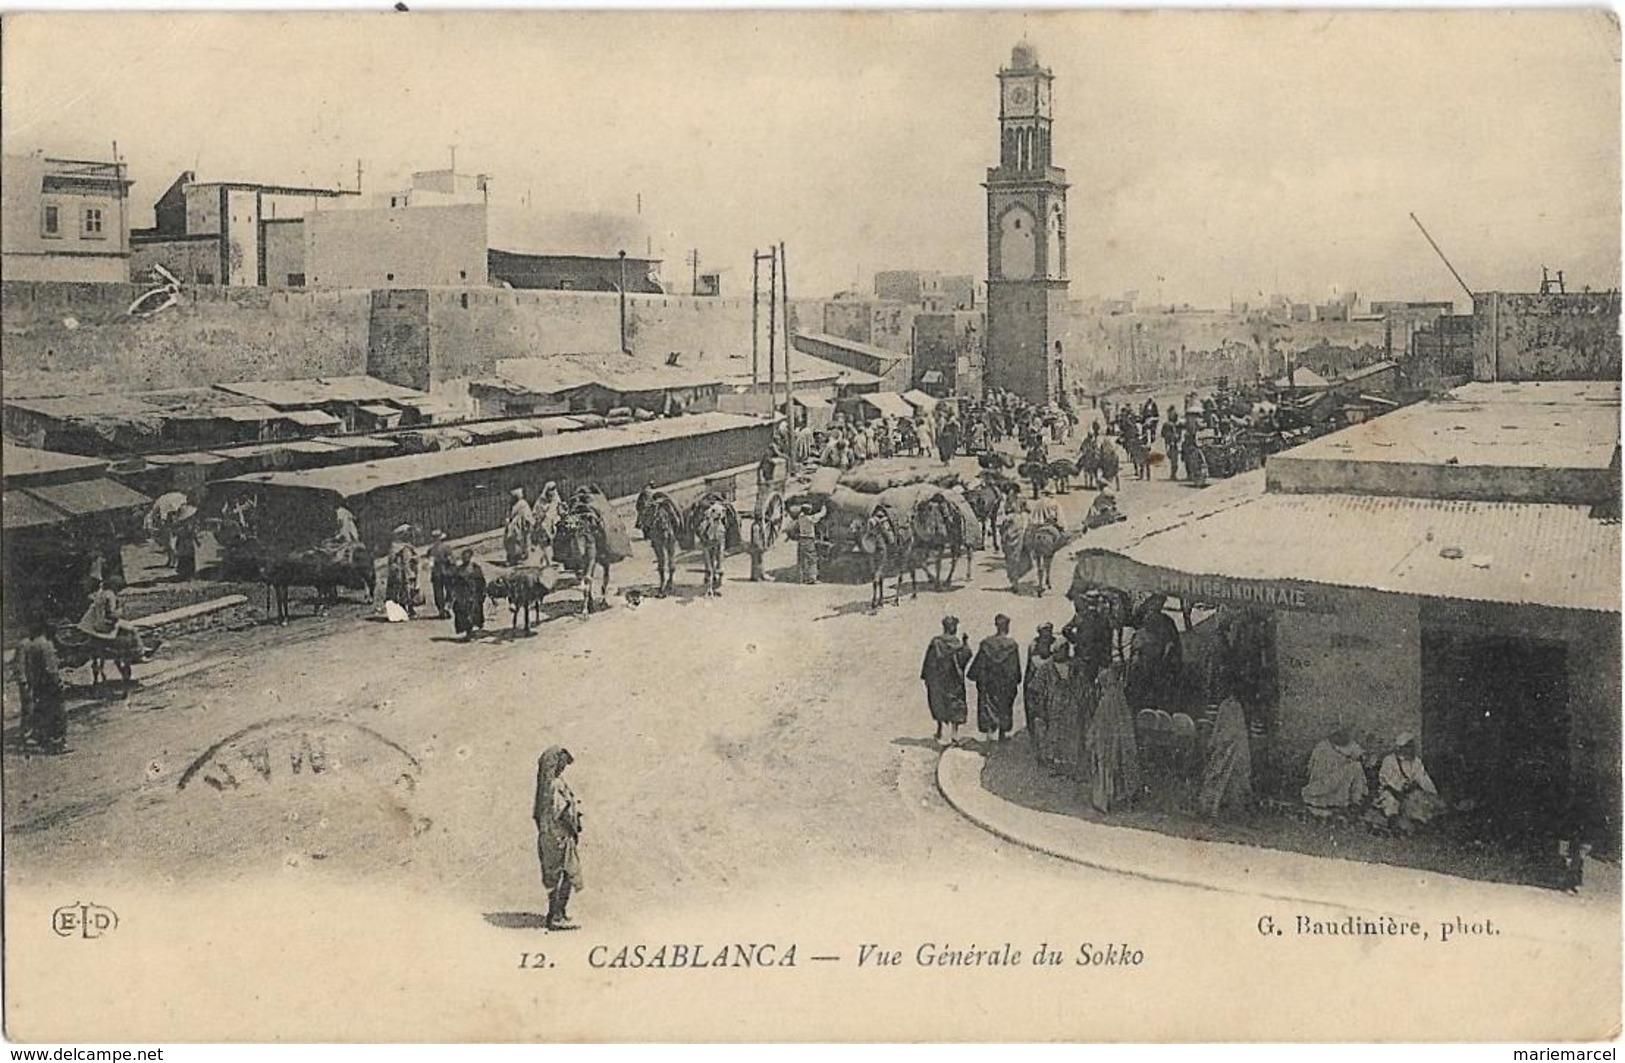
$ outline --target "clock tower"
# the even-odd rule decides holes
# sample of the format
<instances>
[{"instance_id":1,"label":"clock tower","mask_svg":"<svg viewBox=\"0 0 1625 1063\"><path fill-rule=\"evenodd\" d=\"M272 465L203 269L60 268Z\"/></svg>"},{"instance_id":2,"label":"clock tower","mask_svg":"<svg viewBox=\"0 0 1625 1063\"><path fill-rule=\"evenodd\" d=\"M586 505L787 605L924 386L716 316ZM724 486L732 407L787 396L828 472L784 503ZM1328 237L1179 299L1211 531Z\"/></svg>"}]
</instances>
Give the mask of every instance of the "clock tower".
<instances>
[{"instance_id":1,"label":"clock tower","mask_svg":"<svg viewBox=\"0 0 1625 1063\"><path fill-rule=\"evenodd\" d=\"M1039 66L1035 50L1024 41L1013 49L1009 66L999 71L1001 148L999 166L987 170L988 281L985 378L988 386L1009 390L1032 402L1047 404L1060 400L1064 376L1058 341L1067 301L1066 216L1066 172L1052 165L1052 72Z\"/></svg>"}]
</instances>

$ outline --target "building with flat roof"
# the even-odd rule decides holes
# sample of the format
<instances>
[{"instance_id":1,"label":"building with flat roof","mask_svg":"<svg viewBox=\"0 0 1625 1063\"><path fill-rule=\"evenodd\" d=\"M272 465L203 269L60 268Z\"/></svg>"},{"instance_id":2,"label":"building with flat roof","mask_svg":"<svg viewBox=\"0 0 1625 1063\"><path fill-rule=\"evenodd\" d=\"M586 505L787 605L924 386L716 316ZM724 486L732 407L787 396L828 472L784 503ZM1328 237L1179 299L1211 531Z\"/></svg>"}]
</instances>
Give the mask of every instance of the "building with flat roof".
<instances>
[{"instance_id":1,"label":"building with flat roof","mask_svg":"<svg viewBox=\"0 0 1625 1063\"><path fill-rule=\"evenodd\" d=\"M56 158L38 154L6 155L0 168L0 263L7 281L126 282L130 279L131 242L127 202L130 185L124 162Z\"/></svg>"},{"instance_id":2,"label":"building with flat roof","mask_svg":"<svg viewBox=\"0 0 1625 1063\"><path fill-rule=\"evenodd\" d=\"M198 182L193 171L182 172L154 205L155 226L131 232L133 276L142 277L159 265L186 284L259 287L303 287L306 276L303 217L318 211L323 202L360 196L356 190L235 181Z\"/></svg>"},{"instance_id":3,"label":"building with flat roof","mask_svg":"<svg viewBox=\"0 0 1625 1063\"><path fill-rule=\"evenodd\" d=\"M1165 596L1182 618L1186 664L1185 703L1155 706L1198 713L1229 692L1239 696L1259 737L1260 782L1277 797L1295 801L1311 748L1340 725L1380 756L1402 731L1418 735L1428 769L1449 801L1473 809L1468 828L1520 845L1581 837L1617 848L1620 810L1620 667L1619 384L1601 382L1560 385L1475 384L1270 457L1266 466L1165 508L1089 534L1078 557L1073 594L1097 587Z\"/></svg>"},{"instance_id":4,"label":"building with flat roof","mask_svg":"<svg viewBox=\"0 0 1625 1063\"><path fill-rule=\"evenodd\" d=\"M653 248L653 231L640 216L606 211L537 209L490 203L488 177L445 170L414 172L411 187L379 195L371 208L308 215L303 236L310 286L404 288L494 285L507 288L665 294Z\"/></svg>"}]
</instances>

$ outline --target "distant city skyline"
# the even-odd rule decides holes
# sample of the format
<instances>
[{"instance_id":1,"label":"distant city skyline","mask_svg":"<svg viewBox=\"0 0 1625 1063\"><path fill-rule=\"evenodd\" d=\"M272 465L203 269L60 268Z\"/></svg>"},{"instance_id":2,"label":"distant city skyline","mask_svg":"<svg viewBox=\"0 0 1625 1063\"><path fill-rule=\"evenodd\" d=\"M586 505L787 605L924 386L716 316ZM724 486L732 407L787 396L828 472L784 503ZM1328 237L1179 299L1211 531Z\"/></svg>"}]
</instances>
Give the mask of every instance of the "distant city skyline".
<instances>
[{"instance_id":1,"label":"distant city skyline","mask_svg":"<svg viewBox=\"0 0 1625 1063\"><path fill-rule=\"evenodd\" d=\"M986 277L984 170L998 160L996 71L1024 35L1057 78L1055 156L1072 181L1069 264L1074 298L1139 291L1142 301L1218 308L1281 291L1317 303L1341 289L1373 299L1466 299L1408 217L1418 213L1474 290L1536 288L1542 266L1563 270L1573 289L1620 286L1619 31L1604 12L1000 13L633 13L8 15L4 43L4 149L107 158L115 141L133 176L132 225L150 224L151 204L183 169L200 178L354 186L358 157L369 194L407 185L411 171L446 168L455 144L458 171L491 174L491 202L547 210L638 211L653 229L668 288L686 293L692 247L735 295L748 291L751 248L785 241L795 298L869 289L881 269L919 269Z\"/></svg>"}]
</instances>

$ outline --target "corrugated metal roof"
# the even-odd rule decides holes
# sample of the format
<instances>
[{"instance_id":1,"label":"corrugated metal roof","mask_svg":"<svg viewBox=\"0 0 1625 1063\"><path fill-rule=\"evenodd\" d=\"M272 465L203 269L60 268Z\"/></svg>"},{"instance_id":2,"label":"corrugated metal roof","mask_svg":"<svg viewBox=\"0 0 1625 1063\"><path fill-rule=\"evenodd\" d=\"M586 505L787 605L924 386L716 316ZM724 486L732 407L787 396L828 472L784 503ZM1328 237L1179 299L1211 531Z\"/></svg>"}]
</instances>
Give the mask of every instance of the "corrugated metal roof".
<instances>
[{"instance_id":1,"label":"corrugated metal roof","mask_svg":"<svg viewBox=\"0 0 1625 1063\"><path fill-rule=\"evenodd\" d=\"M85 479L99 475L109 464L106 460L50 451L3 442L0 446L0 473L8 486L25 486L32 483Z\"/></svg>"},{"instance_id":2,"label":"corrugated metal roof","mask_svg":"<svg viewBox=\"0 0 1625 1063\"><path fill-rule=\"evenodd\" d=\"M222 391L246 396L258 402L274 406L318 405L330 402L358 403L416 398L424 394L367 375L287 380L238 382L215 385Z\"/></svg>"},{"instance_id":3,"label":"corrugated metal roof","mask_svg":"<svg viewBox=\"0 0 1625 1063\"><path fill-rule=\"evenodd\" d=\"M666 440L697 437L722 431L763 426L759 419L720 413L707 413L529 439L518 440L293 472L252 473L235 479L242 482L269 483L332 491L344 497L356 497L376 489L488 469L496 473L509 466L547 459Z\"/></svg>"},{"instance_id":4,"label":"corrugated metal roof","mask_svg":"<svg viewBox=\"0 0 1625 1063\"><path fill-rule=\"evenodd\" d=\"M1620 611L1620 525L1595 519L1585 506L1436 500L1360 495L1266 495L1256 472L1200 493L1205 497L1153 512L1086 536L1082 546L1121 554L1139 562L1197 575L1302 581L1429 597L1488 601L1612 612Z\"/></svg>"}]
</instances>

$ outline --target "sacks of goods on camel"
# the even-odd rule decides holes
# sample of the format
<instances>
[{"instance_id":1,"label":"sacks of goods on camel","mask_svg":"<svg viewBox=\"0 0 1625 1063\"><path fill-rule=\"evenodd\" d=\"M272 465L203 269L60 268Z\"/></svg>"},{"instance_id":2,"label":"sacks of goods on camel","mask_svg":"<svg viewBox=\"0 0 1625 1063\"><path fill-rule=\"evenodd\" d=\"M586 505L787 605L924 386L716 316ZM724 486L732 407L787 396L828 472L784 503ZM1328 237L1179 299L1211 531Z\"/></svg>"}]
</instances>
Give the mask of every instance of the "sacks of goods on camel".
<instances>
[{"instance_id":1,"label":"sacks of goods on camel","mask_svg":"<svg viewBox=\"0 0 1625 1063\"><path fill-rule=\"evenodd\" d=\"M937 461L905 457L873 459L838 475L841 485L866 494L878 494L889 489L914 484L932 484L940 488L956 487L963 483L959 474L945 468Z\"/></svg>"},{"instance_id":2,"label":"sacks of goods on camel","mask_svg":"<svg viewBox=\"0 0 1625 1063\"><path fill-rule=\"evenodd\" d=\"M878 505L885 504L896 518L903 521L912 521L917 505L939 493L961 514L966 545L973 549L981 549L983 545L981 526L968 502L958 490L927 483L914 483L890 488L879 493L865 493L842 486L836 488L826 503L828 514L825 524L829 538L841 541L850 537L848 533L852 522L866 520Z\"/></svg>"},{"instance_id":3,"label":"sacks of goods on camel","mask_svg":"<svg viewBox=\"0 0 1625 1063\"><path fill-rule=\"evenodd\" d=\"M604 529L609 558L612 563L626 560L631 557L631 541L623 520L609 500L601 491L584 488L576 496L596 513Z\"/></svg>"}]
</instances>

